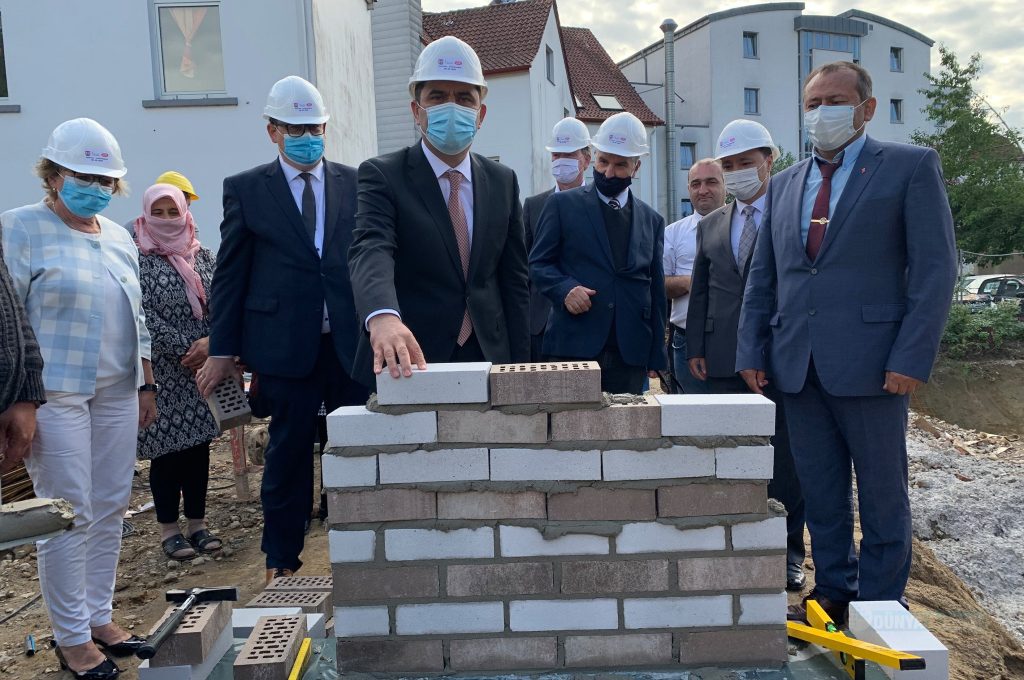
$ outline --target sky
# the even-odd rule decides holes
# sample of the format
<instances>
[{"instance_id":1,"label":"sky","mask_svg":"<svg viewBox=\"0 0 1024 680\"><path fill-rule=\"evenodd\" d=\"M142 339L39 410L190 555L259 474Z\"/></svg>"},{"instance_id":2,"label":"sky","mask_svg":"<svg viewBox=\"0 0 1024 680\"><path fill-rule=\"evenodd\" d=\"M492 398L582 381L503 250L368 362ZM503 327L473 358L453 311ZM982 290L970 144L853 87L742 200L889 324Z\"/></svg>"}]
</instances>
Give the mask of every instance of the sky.
<instances>
[{"instance_id":1,"label":"sky","mask_svg":"<svg viewBox=\"0 0 1024 680\"><path fill-rule=\"evenodd\" d=\"M932 51L932 68L937 70L939 45L943 44L952 49L964 64L975 51L981 53L984 68L977 87L990 103L1016 128L1024 129L1024 16L1018 0L924 0L895 3L890 0L805 0L805 14L823 14L836 15L850 9L856 9L880 15L919 31L936 41ZM659 26L665 18L672 18L682 27L709 13L756 3L752 1L694 0L684 3L673 0L561 0L557 5L562 26L577 26L590 28L615 60L619 60L662 38ZM422 0L424 12L441 11L484 5L489 0Z\"/></svg>"}]
</instances>

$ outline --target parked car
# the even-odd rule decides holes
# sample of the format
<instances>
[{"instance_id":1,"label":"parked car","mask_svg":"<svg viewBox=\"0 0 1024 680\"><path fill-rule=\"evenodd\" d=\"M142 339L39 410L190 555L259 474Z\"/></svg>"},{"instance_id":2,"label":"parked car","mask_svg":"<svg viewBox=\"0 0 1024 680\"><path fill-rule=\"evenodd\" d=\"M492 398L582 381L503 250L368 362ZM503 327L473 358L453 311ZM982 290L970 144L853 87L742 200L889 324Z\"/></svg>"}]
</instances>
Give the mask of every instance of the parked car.
<instances>
[{"instance_id":1,"label":"parked car","mask_svg":"<svg viewBox=\"0 0 1024 680\"><path fill-rule=\"evenodd\" d=\"M1021 312L1024 316L1024 276L1012 275L990 275L964 276L958 283L954 296L954 302L967 305L972 312L978 312L992 306L996 303L1006 300L1019 300L1021 305Z\"/></svg>"}]
</instances>

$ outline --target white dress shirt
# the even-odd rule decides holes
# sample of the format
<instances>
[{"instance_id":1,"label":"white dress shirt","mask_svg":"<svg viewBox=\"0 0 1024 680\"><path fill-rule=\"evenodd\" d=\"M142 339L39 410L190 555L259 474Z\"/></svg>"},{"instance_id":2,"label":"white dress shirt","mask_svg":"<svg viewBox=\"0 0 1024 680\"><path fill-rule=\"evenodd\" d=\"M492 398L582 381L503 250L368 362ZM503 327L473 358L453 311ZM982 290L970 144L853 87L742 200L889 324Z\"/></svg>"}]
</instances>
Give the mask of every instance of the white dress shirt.
<instances>
[{"instance_id":1,"label":"white dress shirt","mask_svg":"<svg viewBox=\"0 0 1024 680\"><path fill-rule=\"evenodd\" d=\"M606 196L598 190L597 192L599 199L607 205L612 198L615 198L618 202L621 209L626 206L629 198L630 188L628 187L617 196L611 197Z\"/></svg>"},{"instance_id":2,"label":"white dress shirt","mask_svg":"<svg viewBox=\"0 0 1024 680\"><path fill-rule=\"evenodd\" d=\"M697 248L696 240L697 226L703 216L695 212L667 226L664 233L663 267L665 276L691 276ZM671 300L670 323L685 329L689 298L689 292Z\"/></svg>"},{"instance_id":3,"label":"white dress shirt","mask_svg":"<svg viewBox=\"0 0 1024 680\"><path fill-rule=\"evenodd\" d=\"M731 222L730 239L734 260L738 259L739 255L739 246L745 218L743 210L747 205L751 205L754 209L753 218L756 229L759 230L764 213L764 207L766 199L766 194L749 203L736 199L736 204L732 215Z\"/></svg>"},{"instance_id":4,"label":"white dress shirt","mask_svg":"<svg viewBox=\"0 0 1024 680\"><path fill-rule=\"evenodd\" d=\"M305 186L305 180L300 176L304 172L308 172L311 176L311 183L316 205L316 212L314 244L318 256L322 257L325 229L325 201L324 164L322 160L312 169L308 171L302 171L294 167L279 157L279 162L284 173L290 190L300 214L302 213L302 197ZM324 306L321 333L330 333L330 324L325 300Z\"/></svg>"},{"instance_id":5,"label":"white dress shirt","mask_svg":"<svg viewBox=\"0 0 1024 680\"><path fill-rule=\"evenodd\" d=\"M461 173L463 177L459 191L459 198L466 220L468 228L470 250L472 246L474 232L473 193L471 156L469 154L454 168L441 159L429 149L425 143L421 140L421 147L428 162L438 182L445 204L446 211L451 192L450 183L446 173L453 169ZM380 309L368 315L365 322L366 328L371 319L381 314L392 314L400 318L398 311L391 309Z\"/></svg>"}]
</instances>

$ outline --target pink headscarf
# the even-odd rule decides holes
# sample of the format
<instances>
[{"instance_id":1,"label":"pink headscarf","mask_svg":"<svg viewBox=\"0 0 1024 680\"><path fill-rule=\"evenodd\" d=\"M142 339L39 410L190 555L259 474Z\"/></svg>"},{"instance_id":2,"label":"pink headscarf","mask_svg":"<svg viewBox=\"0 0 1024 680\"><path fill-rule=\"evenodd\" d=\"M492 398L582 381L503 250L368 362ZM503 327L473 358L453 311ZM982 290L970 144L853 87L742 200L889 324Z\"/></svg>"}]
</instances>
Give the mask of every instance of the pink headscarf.
<instances>
[{"instance_id":1,"label":"pink headscarf","mask_svg":"<svg viewBox=\"0 0 1024 680\"><path fill-rule=\"evenodd\" d=\"M202 281L195 269L195 256L201 246L196 237L195 221L186 204L183 192L171 184L155 184L147 189L143 197L144 212L135 222L135 239L141 254L157 254L165 257L183 279L186 289L186 295L195 318L202 319L206 296ZM158 218L151 216L152 205L163 197L171 198L180 213L178 218Z\"/></svg>"}]
</instances>

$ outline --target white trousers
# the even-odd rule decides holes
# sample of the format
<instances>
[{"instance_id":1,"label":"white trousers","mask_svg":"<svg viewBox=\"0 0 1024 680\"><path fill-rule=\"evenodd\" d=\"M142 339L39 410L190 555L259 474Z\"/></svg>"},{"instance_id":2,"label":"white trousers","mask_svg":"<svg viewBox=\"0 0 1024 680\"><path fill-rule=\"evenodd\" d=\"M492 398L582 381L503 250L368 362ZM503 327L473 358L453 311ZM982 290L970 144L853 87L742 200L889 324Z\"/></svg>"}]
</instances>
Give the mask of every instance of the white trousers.
<instances>
[{"instance_id":1,"label":"white trousers","mask_svg":"<svg viewBox=\"0 0 1024 680\"><path fill-rule=\"evenodd\" d=\"M37 429L31 455L27 457L26 463L37 497L64 498L72 504L76 517L73 529L58 537L39 542L37 548L38 571L42 593L49 613L56 643L63 647L83 644L91 640L91 628L111 623L113 597L121 540L123 516L129 504L137 443L139 403L134 377L98 390L94 396L74 393L47 392L47 402L37 411Z\"/></svg>"}]
</instances>

